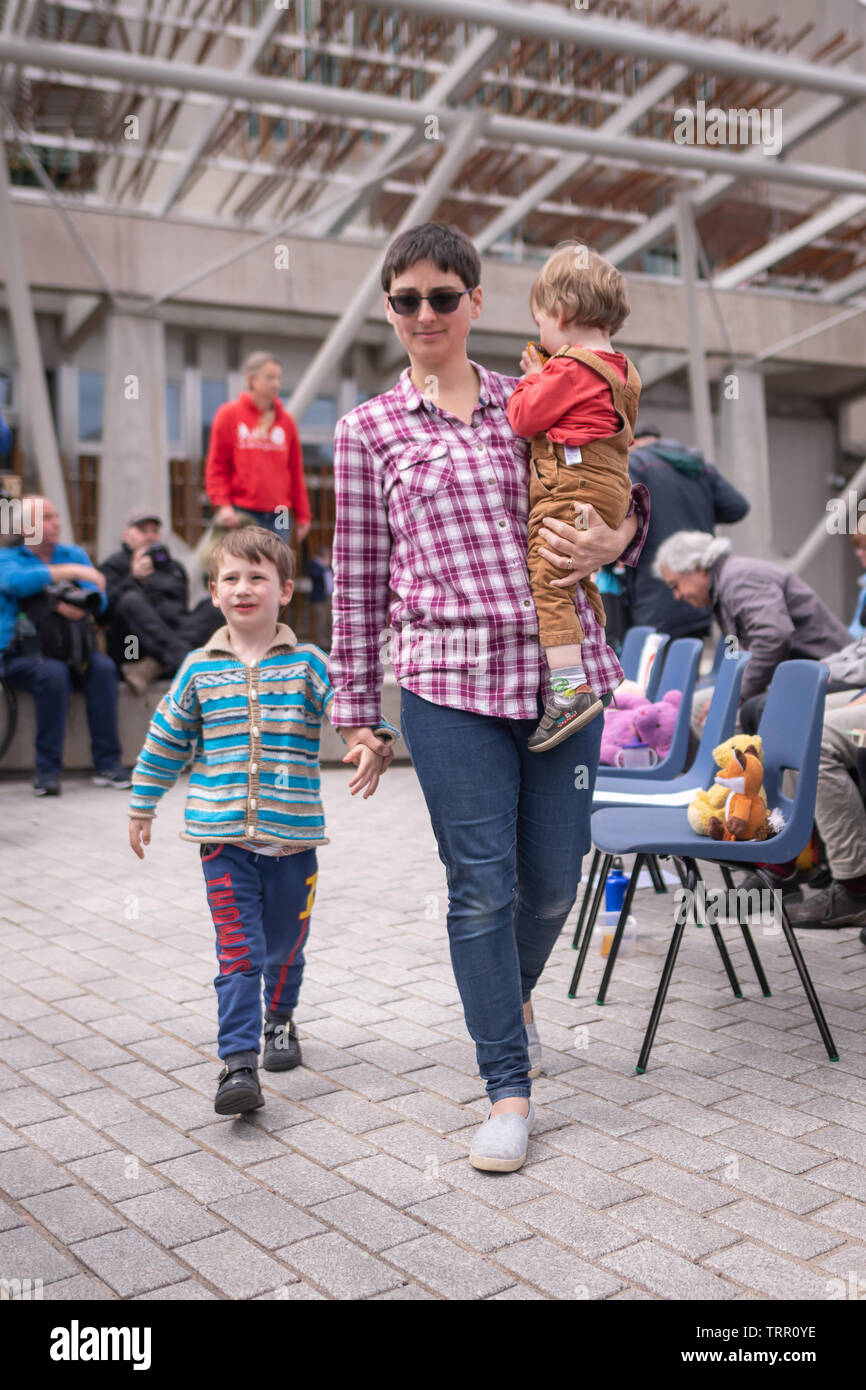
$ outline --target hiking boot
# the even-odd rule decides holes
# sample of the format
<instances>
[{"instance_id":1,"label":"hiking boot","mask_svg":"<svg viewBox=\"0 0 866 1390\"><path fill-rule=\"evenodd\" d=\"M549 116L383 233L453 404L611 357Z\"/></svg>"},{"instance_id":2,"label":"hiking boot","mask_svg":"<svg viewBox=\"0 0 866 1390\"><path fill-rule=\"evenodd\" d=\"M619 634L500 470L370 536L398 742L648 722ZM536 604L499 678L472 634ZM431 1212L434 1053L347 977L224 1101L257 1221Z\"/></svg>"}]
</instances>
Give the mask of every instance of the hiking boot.
<instances>
[{"instance_id":1,"label":"hiking boot","mask_svg":"<svg viewBox=\"0 0 866 1390\"><path fill-rule=\"evenodd\" d=\"M579 688L572 702L567 707L560 706L552 695L547 700L543 716L528 742L529 751L543 752L562 742L587 724L603 711L603 704L587 685Z\"/></svg>"},{"instance_id":2,"label":"hiking boot","mask_svg":"<svg viewBox=\"0 0 866 1390\"><path fill-rule=\"evenodd\" d=\"M853 894L843 883L833 880L828 888L803 894L802 900L784 908L792 926L801 927L836 928L841 927L866 927L866 895Z\"/></svg>"},{"instance_id":3,"label":"hiking boot","mask_svg":"<svg viewBox=\"0 0 866 1390\"><path fill-rule=\"evenodd\" d=\"M771 881L769 886L761 879L757 873L748 873L737 887L748 892L756 891L761 892L767 891L780 892L784 901L793 900L799 900L802 895L801 890L801 876L797 870L793 870L788 874L783 876L772 873L768 874Z\"/></svg>"},{"instance_id":4,"label":"hiking boot","mask_svg":"<svg viewBox=\"0 0 866 1390\"><path fill-rule=\"evenodd\" d=\"M292 1069L300 1065L302 1060L298 1037L293 1020L291 1016L284 1019L267 1019L264 1026L264 1049L263 1068L269 1071L284 1071Z\"/></svg>"},{"instance_id":5,"label":"hiking boot","mask_svg":"<svg viewBox=\"0 0 866 1390\"><path fill-rule=\"evenodd\" d=\"M224 1070L219 1075L214 1110L221 1115L234 1115L258 1108L265 1104L258 1078L257 1062L259 1056L254 1052L243 1052L224 1058Z\"/></svg>"}]
</instances>

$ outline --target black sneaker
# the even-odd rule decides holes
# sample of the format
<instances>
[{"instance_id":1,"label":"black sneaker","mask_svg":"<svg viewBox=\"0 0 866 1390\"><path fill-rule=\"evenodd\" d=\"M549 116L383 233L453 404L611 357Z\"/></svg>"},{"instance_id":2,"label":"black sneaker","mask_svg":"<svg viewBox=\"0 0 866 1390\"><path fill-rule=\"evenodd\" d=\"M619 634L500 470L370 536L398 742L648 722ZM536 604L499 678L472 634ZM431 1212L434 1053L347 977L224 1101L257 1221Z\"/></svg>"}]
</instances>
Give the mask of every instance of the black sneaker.
<instances>
[{"instance_id":1,"label":"black sneaker","mask_svg":"<svg viewBox=\"0 0 866 1390\"><path fill-rule=\"evenodd\" d=\"M130 770L122 767L95 772L91 780L93 785L101 787L113 787L119 789L128 789L133 785Z\"/></svg>"},{"instance_id":2,"label":"black sneaker","mask_svg":"<svg viewBox=\"0 0 866 1390\"><path fill-rule=\"evenodd\" d=\"M33 794L40 797L49 796L57 796L61 795L61 788L59 778L50 774L37 774L32 785Z\"/></svg>"},{"instance_id":3,"label":"black sneaker","mask_svg":"<svg viewBox=\"0 0 866 1390\"><path fill-rule=\"evenodd\" d=\"M834 928L843 927L866 927L866 895L854 895L843 883L833 880L829 888L804 894L802 901L786 905L785 911L792 925L799 927Z\"/></svg>"},{"instance_id":4,"label":"black sneaker","mask_svg":"<svg viewBox=\"0 0 866 1390\"><path fill-rule=\"evenodd\" d=\"M243 1113L263 1106L265 1102L258 1079L257 1054L253 1052L244 1052L224 1058L224 1068L218 1079L219 1083L214 1102L214 1110L221 1115L231 1115Z\"/></svg>"},{"instance_id":5,"label":"black sneaker","mask_svg":"<svg viewBox=\"0 0 866 1390\"><path fill-rule=\"evenodd\" d=\"M301 1064L301 1052L296 1029L291 1016L285 1019L267 1019L264 1026L264 1049L263 1068L269 1071L283 1071L293 1069Z\"/></svg>"},{"instance_id":6,"label":"black sneaker","mask_svg":"<svg viewBox=\"0 0 866 1390\"><path fill-rule=\"evenodd\" d=\"M572 703L565 707L558 705L552 695L547 700L543 716L528 742L529 751L538 752L545 751L557 745L582 728L603 711L603 704L588 686L578 691Z\"/></svg>"}]
</instances>

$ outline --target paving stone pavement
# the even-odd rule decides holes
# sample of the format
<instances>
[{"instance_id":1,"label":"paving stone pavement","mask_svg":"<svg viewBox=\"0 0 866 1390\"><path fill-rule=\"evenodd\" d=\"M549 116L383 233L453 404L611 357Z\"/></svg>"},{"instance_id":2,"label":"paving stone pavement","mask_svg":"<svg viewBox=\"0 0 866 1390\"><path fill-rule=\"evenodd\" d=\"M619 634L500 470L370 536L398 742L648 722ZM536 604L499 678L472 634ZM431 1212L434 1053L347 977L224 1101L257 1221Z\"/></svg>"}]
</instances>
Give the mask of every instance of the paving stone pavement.
<instances>
[{"instance_id":1,"label":"paving stone pavement","mask_svg":"<svg viewBox=\"0 0 866 1390\"><path fill-rule=\"evenodd\" d=\"M746 998L732 997L709 931L687 931L647 1075L635 1075L635 1062L668 939L673 899L641 888L634 902L641 933L634 956L619 961L605 1008L594 1003L603 963L594 947L577 1001L567 999L574 913L534 996L546 1071L534 1085L538 1122L525 1167L515 1175L478 1174L467 1162L468 1140L487 1110L448 960L444 877L413 771L395 766L368 803L349 798L343 769L325 769L323 783L331 843L323 849L298 1020L305 1066L288 1074L261 1074L268 1104L250 1118L218 1119L211 1108L217 1073L213 937L195 848L179 839L184 795L176 789L160 813L145 863L135 860L126 842L125 795L68 776L60 801L36 801L24 779L0 781L0 1279L41 1279L50 1299L833 1299L866 1294L866 953L855 931L802 931L800 940L842 1055L829 1064L784 941L774 928L753 927L774 994L762 999L741 939L724 929Z\"/></svg>"}]
</instances>

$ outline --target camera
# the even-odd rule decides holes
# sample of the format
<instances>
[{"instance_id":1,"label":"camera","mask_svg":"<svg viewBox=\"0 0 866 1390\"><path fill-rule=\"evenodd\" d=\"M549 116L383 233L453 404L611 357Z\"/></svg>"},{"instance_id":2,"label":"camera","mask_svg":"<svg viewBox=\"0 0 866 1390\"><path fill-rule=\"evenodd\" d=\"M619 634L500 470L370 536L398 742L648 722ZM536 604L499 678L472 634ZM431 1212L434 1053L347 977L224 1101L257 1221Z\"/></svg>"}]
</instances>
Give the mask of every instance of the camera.
<instances>
[{"instance_id":1,"label":"camera","mask_svg":"<svg viewBox=\"0 0 866 1390\"><path fill-rule=\"evenodd\" d=\"M86 590L70 582L61 581L47 586L46 591L51 597L55 605L61 601L94 617L101 612L101 596L99 592L94 590Z\"/></svg>"},{"instance_id":2,"label":"camera","mask_svg":"<svg viewBox=\"0 0 866 1390\"><path fill-rule=\"evenodd\" d=\"M145 553L150 559L155 569L166 567L170 562L170 556L167 548L160 542L155 542L148 547Z\"/></svg>"}]
</instances>

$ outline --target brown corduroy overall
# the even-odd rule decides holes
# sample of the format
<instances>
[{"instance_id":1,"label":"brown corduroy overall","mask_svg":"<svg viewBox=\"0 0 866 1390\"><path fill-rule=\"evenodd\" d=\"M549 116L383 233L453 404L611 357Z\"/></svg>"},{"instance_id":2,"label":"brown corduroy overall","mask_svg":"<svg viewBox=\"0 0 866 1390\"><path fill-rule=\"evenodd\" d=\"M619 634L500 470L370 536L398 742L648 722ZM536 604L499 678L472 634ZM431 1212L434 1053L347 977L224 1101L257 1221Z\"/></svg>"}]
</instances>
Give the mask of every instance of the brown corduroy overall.
<instances>
[{"instance_id":1,"label":"brown corduroy overall","mask_svg":"<svg viewBox=\"0 0 866 1390\"><path fill-rule=\"evenodd\" d=\"M611 388L614 407L623 423L617 434L579 446L580 462L567 463L565 445L551 442L545 433L531 439L530 494L528 561L531 587L538 617L541 647L583 643L585 633L575 607L573 587L551 588L548 580L562 577L565 571L539 554L539 530L548 516L575 525L575 505L591 504L607 525L615 529L623 522L630 506L631 486L628 470L629 445L632 441L641 384L635 365L628 358L626 382L600 357L588 349L566 346L553 355L570 357L589 366L606 380ZM605 626L605 612L597 586L588 576L580 581L600 625Z\"/></svg>"}]
</instances>

